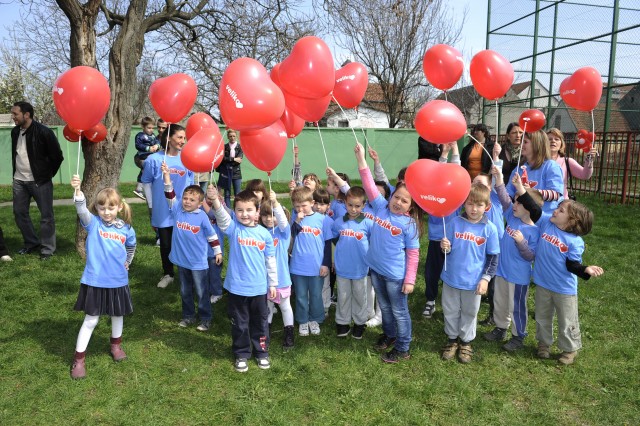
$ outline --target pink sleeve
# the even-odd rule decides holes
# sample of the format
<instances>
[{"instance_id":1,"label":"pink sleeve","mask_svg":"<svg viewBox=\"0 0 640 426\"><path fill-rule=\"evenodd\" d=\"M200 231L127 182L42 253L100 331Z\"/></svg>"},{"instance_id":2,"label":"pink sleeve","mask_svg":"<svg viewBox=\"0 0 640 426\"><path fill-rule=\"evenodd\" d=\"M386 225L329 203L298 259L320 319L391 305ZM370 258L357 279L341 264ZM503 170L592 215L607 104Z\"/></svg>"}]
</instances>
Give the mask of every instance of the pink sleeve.
<instances>
[{"instance_id":1,"label":"pink sleeve","mask_svg":"<svg viewBox=\"0 0 640 426\"><path fill-rule=\"evenodd\" d=\"M367 197L372 202L380 193L376 187L370 170L367 166L367 168L359 169L359 171L361 178L363 187L365 190Z\"/></svg>"},{"instance_id":2,"label":"pink sleeve","mask_svg":"<svg viewBox=\"0 0 640 426\"><path fill-rule=\"evenodd\" d=\"M414 249L405 249L406 257L406 270L404 279L404 283L414 284L415 282L419 260L419 247Z\"/></svg>"},{"instance_id":3,"label":"pink sleeve","mask_svg":"<svg viewBox=\"0 0 640 426\"><path fill-rule=\"evenodd\" d=\"M587 165L592 165L592 162L587 163L588 160L585 161L585 167L581 166L578 162L570 158L569 161L569 166L571 170L572 176L578 179L583 180L587 180L591 178L593 171L593 167Z\"/></svg>"}]
</instances>

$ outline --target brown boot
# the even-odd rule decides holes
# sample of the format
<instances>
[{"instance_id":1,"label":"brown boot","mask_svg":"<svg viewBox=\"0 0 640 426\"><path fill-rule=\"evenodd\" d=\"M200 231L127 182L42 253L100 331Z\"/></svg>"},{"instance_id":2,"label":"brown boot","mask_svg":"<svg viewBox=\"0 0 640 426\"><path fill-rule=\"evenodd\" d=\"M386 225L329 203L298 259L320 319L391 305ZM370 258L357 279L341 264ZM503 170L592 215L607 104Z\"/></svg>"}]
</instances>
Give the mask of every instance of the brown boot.
<instances>
[{"instance_id":1,"label":"brown boot","mask_svg":"<svg viewBox=\"0 0 640 426\"><path fill-rule=\"evenodd\" d=\"M79 352L75 351L74 360L70 372L71 378L75 380L81 379L85 378L86 374L85 361L85 356L86 352Z\"/></svg>"},{"instance_id":2,"label":"brown boot","mask_svg":"<svg viewBox=\"0 0 640 426\"><path fill-rule=\"evenodd\" d=\"M121 345L121 337L115 338L112 337L110 340L111 346L111 354L113 358L114 361L118 362L123 360L127 358L127 357L126 353L122 350Z\"/></svg>"}]
</instances>

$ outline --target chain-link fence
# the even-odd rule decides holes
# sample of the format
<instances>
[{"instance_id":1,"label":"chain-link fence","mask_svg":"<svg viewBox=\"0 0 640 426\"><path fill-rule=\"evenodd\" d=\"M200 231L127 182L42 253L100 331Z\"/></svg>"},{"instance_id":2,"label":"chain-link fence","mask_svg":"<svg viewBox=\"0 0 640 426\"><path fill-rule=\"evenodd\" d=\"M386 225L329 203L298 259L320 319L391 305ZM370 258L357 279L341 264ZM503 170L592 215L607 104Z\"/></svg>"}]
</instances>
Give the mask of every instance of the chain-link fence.
<instances>
[{"instance_id":1,"label":"chain-link fence","mask_svg":"<svg viewBox=\"0 0 640 426\"><path fill-rule=\"evenodd\" d=\"M556 127L565 133L570 154L574 155L573 146L576 132L581 129L597 132L596 146L601 152L592 180L576 184L579 190L597 193L609 201L640 204L639 162L640 156L640 68L640 0L488 0L488 21L487 48L497 51L512 62L515 73L515 82L512 93L498 102L498 119L499 133L503 134L508 123L516 120L524 109L539 108L546 114L547 128ZM578 69L587 66L595 67L602 76L605 89L593 115L567 107L559 96L559 83ZM488 123L495 123L495 104L484 104L484 120Z\"/></svg>"}]
</instances>

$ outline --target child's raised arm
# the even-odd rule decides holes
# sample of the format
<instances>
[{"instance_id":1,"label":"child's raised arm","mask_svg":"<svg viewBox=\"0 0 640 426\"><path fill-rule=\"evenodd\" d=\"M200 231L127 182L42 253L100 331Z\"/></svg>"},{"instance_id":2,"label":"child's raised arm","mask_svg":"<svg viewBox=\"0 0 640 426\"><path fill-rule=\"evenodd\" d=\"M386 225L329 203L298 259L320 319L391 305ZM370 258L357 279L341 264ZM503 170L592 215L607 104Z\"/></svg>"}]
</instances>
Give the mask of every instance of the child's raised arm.
<instances>
[{"instance_id":1,"label":"child's raised arm","mask_svg":"<svg viewBox=\"0 0 640 426\"><path fill-rule=\"evenodd\" d=\"M371 158L374 162L374 176L376 181L380 181L385 182L386 185L389 186L390 182L381 164L377 151L370 147L369 148L368 152Z\"/></svg>"},{"instance_id":2,"label":"child's raised arm","mask_svg":"<svg viewBox=\"0 0 640 426\"><path fill-rule=\"evenodd\" d=\"M368 199L372 202L377 198L380 194L376 187L370 170L366 161L364 147L360 143L356 143L354 150L355 155L357 160L359 172L360 173L363 187L364 188Z\"/></svg>"},{"instance_id":3,"label":"child's raised arm","mask_svg":"<svg viewBox=\"0 0 640 426\"><path fill-rule=\"evenodd\" d=\"M79 175L73 175L71 182L71 187L75 189L73 198L75 203L78 216L83 226L87 226L91 221L92 216L86 206L86 199L83 193L80 188L81 186L81 181Z\"/></svg>"},{"instance_id":4,"label":"child's raised arm","mask_svg":"<svg viewBox=\"0 0 640 426\"><path fill-rule=\"evenodd\" d=\"M213 185L209 185L207 189L207 199L211 201L212 210L214 215L216 219L217 224L221 231L225 231L229 227L231 223L231 216L225 209L220 201L218 192L217 188Z\"/></svg>"},{"instance_id":5,"label":"child's raised arm","mask_svg":"<svg viewBox=\"0 0 640 426\"><path fill-rule=\"evenodd\" d=\"M163 175L164 189L165 198L166 198L170 209L172 209L174 204L176 200L176 195L172 183L170 176L170 172L167 164L164 161L161 166L161 170Z\"/></svg>"},{"instance_id":6,"label":"child's raised arm","mask_svg":"<svg viewBox=\"0 0 640 426\"><path fill-rule=\"evenodd\" d=\"M502 173L499 167L494 164L491 168L491 173L495 180L495 189L501 204L503 211L506 211L512 204L511 198L509 196L505 186Z\"/></svg>"}]
</instances>

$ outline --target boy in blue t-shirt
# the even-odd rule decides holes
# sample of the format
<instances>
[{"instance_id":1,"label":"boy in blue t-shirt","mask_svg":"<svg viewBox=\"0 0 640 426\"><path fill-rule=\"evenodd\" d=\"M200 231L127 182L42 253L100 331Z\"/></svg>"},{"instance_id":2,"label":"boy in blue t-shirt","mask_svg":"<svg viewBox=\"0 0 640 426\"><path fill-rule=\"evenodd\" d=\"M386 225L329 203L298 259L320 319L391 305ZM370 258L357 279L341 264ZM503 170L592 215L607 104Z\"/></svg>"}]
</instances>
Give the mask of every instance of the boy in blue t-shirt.
<instances>
[{"instance_id":1,"label":"boy in blue t-shirt","mask_svg":"<svg viewBox=\"0 0 640 426\"><path fill-rule=\"evenodd\" d=\"M445 325L445 332L449 340L442 350L442 360L454 359L457 351L459 362L470 363L473 354L471 344L476 335L476 326L481 296L486 294L489 281L495 274L500 250L498 235L495 225L489 221L485 213L490 207L490 190L482 184L474 183L464 204L465 212L460 216L453 218L446 230L446 235L441 241L441 248L449 258L441 276L443 282L442 303Z\"/></svg>"},{"instance_id":2,"label":"boy in blue t-shirt","mask_svg":"<svg viewBox=\"0 0 640 426\"><path fill-rule=\"evenodd\" d=\"M162 168L165 191L165 196L169 204L170 214L174 221L171 250L169 257L172 263L177 265L181 284L180 291L182 302L182 319L178 325L185 328L194 323L196 314L194 308L193 289L195 289L198 299L198 312L201 323L197 326L197 331L207 331L210 326L212 315L210 297L208 286L208 268L207 251L209 246L213 249L217 262L222 261L222 256L219 241L206 213L199 208L203 203L204 193L198 185L192 185L184 189L181 203L176 203L176 196L171 179L168 165L163 163Z\"/></svg>"},{"instance_id":3,"label":"boy in blue t-shirt","mask_svg":"<svg viewBox=\"0 0 640 426\"><path fill-rule=\"evenodd\" d=\"M496 326L491 332L485 333L483 337L489 341L499 341L505 340L510 323L512 327L512 337L502 348L508 351L515 351L524 348L528 318L527 300L533 260L539 237L539 229L534 223L529 213L518 201L512 202L506 190L501 169L494 165L491 170L496 182L495 188L502 206L507 224L505 232L500 241L500 253L498 266L495 278L495 287L493 297L493 319ZM538 206L542 207L544 202L539 192L530 188L526 190Z\"/></svg>"},{"instance_id":4,"label":"boy in blue t-shirt","mask_svg":"<svg viewBox=\"0 0 640 426\"><path fill-rule=\"evenodd\" d=\"M314 203L312 190L304 186L295 188L291 194L294 209L296 213L292 215L292 235L294 239L290 263L290 271L295 290L296 302L295 318L299 325L299 336L320 335L320 324L324 322L325 314L322 297L323 279L328 275L331 264L331 229L332 219L312 210Z\"/></svg>"},{"instance_id":5,"label":"boy in blue t-shirt","mask_svg":"<svg viewBox=\"0 0 640 426\"><path fill-rule=\"evenodd\" d=\"M142 119L141 122L142 131L135 135L135 145L137 152L134 157L134 162L140 169L137 179L136 189L133 191L136 196L144 200L146 198L144 194L141 179L145 161L149 155L160 150L161 146L159 141L154 134L154 120L147 116Z\"/></svg>"},{"instance_id":6,"label":"boy in blue t-shirt","mask_svg":"<svg viewBox=\"0 0 640 426\"><path fill-rule=\"evenodd\" d=\"M256 224L259 205L259 200L254 192L246 189L235 195L233 219L225 209L219 199L217 189L211 184L207 190L207 198L213 200L212 207L220 230L228 237L229 247L229 257L224 287L229 293L227 305L232 327L232 350L235 357L234 369L238 372L245 372L249 369L247 361L253 354L260 369L267 369L271 366L268 349L268 317L267 294L270 300L277 296L278 277L274 241L270 232L265 228Z\"/></svg>"},{"instance_id":7,"label":"boy in blue t-shirt","mask_svg":"<svg viewBox=\"0 0 640 426\"><path fill-rule=\"evenodd\" d=\"M337 297L336 319L337 337L346 337L351 330L350 325L353 319L354 326L352 333L352 338L361 339L368 319L367 296L367 276L369 269L365 261L366 254L369 248L369 238L374 221L366 218L362 212L366 199L366 192L361 186L350 187L346 195L345 205L347 213L341 217L336 218L332 225L333 237L337 239L335 254L335 264L338 299Z\"/></svg>"}]
</instances>

